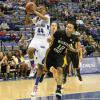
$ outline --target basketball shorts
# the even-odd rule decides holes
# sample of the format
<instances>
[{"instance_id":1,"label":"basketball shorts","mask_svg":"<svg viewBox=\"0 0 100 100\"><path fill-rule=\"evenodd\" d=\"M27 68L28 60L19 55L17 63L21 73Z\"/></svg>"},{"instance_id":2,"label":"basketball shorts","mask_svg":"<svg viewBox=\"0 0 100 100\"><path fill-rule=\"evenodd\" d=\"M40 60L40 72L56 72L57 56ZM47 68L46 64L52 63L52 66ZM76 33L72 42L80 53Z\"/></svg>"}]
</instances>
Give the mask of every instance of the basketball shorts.
<instances>
[{"instance_id":1,"label":"basketball shorts","mask_svg":"<svg viewBox=\"0 0 100 100\"><path fill-rule=\"evenodd\" d=\"M49 45L48 41L47 43L47 38L37 39L38 38L33 38L30 44L29 43L29 47L35 48L36 52L35 53L36 59L37 57L35 64L43 64L43 61L45 57L46 51L48 49Z\"/></svg>"},{"instance_id":2,"label":"basketball shorts","mask_svg":"<svg viewBox=\"0 0 100 100\"><path fill-rule=\"evenodd\" d=\"M47 71L49 71L52 66L57 69L58 67L62 67L64 63L64 55L61 55L49 53L46 55L45 62L45 66Z\"/></svg>"}]
</instances>

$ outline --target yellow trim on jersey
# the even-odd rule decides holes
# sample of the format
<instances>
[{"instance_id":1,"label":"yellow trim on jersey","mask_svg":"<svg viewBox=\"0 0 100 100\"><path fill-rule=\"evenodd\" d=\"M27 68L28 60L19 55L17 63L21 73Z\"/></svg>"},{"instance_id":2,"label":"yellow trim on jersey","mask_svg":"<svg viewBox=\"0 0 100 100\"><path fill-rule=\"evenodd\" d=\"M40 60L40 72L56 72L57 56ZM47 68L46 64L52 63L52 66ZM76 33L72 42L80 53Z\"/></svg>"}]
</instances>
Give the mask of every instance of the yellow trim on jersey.
<instances>
[{"instance_id":1,"label":"yellow trim on jersey","mask_svg":"<svg viewBox=\"0 0 100 100\"><path fill-rule=\"evenodd\" d=\"M66 67L64 66L68 64L67 63L66 55L64 58L64 62L62 67Z\"/></svg>"}]
</instances>

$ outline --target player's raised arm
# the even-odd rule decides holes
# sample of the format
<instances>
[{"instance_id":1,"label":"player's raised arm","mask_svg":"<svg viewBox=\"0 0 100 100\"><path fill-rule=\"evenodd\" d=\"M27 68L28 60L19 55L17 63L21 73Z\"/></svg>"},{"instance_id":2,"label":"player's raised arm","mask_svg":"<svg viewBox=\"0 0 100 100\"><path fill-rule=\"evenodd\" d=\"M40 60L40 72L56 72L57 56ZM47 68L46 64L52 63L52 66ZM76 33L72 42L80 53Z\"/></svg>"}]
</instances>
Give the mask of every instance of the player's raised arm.
<instances>
[{"instance_id":1,"label":"player's raised arm","mask_svg":"<svg viewBox=\"0 0 100 100\"><path fill-rule=\"evenodd\" d=\"M32 1L34 2L29 2L31 1L27 0L26 3L25 9L26 11L25 24L28 25L34 24L36 22L35 19L31 19L30 16L30 14L33 14L35 9L37 8L36 3L35 5L35 0Z\"/></svg>"},{"instance_id":2,"label":"player's raised arm","mask_svg":"<svg viewBox=\"0 0 100 100\"><path fill-rule=\"evenodd\" d=\"M38 8L34 10L34 14L35 14L44 20L48 21L48 17L43 15L47 14L46 13L46 8L43 6L39 6L41 7L36 7Z\"/></svg>"}]
</instances>

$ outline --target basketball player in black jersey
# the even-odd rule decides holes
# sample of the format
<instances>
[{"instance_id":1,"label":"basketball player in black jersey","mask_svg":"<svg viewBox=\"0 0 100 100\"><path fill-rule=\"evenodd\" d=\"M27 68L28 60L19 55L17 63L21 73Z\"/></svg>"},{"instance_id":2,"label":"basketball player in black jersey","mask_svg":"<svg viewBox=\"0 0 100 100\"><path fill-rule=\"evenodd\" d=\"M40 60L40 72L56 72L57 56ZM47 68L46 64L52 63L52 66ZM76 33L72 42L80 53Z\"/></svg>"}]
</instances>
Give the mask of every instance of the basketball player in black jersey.
<instances>
[{"instance_id":1,"label":"basketball player in black jersey","mask_svg":"<svg viewBox=\"0 0 100 100\"><path fill-rule=\"evenodd\" d=\"M67 24L66 27L65 31L57 31L52 35L51 44L48 50L47 51L45 59L45 64L44 62L45 68L44 66L45 70L49 71L52 66L57 69L57 76L58 74L57 79L57 83L56 96L61 96L61 88L63 77L63 69L62 67L64 62L64 58L66 54L66 49L70 51L69 52L71 51L77 53L80 51L80 42L76 35L73 35L72 32L68 31L68 28L72 27L71 26L75 29L73 31L74 33L76 26L75 28L75 23L73 22L71 22ZM70 46L72 45L74 44L78 45L74 47Z\"/></svg>"},{"instance_id":2,"label":"basketball player in black jersey","mask_svg":"<svg viewBox=\"0 0 100 100\"><path fill-rule=\"evenodd\" d=\"M78 78L81 82L82 80L82 78L80 72L80 65L82 58L83 54L82 51L82 47L80 43L79 42L75 42L72 40L69 41L73 43L69 44L69 46L75 49L79 48L78 49L78 51L76 52L71 51L67 49L66 56L67 63L66 67L63 67L63 71L64 75L63 83L66 83L66 79L68 72L71 61L73 65L73 66L77 73ZM77 37L78 38L80 37L74 33L78 32L76 31L77 29L77 25L75 29L73 25L67 25L67 33L75 34Z\"/></svg>"}]
</instances>

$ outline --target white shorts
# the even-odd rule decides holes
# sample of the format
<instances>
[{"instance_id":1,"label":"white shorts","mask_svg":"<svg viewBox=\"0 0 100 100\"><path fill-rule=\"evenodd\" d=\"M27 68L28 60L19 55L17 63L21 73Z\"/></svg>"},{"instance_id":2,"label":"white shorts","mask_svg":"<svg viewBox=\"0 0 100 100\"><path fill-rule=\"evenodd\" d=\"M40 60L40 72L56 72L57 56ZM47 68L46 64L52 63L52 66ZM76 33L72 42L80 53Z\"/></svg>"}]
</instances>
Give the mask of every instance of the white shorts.
<instances>
[{"instance_id":1,"label":"white shorts","mask_svg":"<svg viewBox=\"0 0 100 100\"><path fill-rule=\"evenodd\" d=\"M35 54L37 58L35 63L38 64L44 64L42 63L45 57L46 52L49 46L49 43L47 42L47 38L39 39L35 38L34 37L29 45L29 47L35 48L36 50Z\"/></svg>"}]
</instances>

